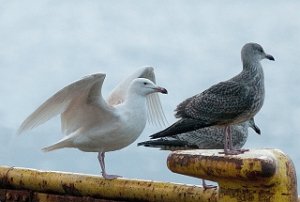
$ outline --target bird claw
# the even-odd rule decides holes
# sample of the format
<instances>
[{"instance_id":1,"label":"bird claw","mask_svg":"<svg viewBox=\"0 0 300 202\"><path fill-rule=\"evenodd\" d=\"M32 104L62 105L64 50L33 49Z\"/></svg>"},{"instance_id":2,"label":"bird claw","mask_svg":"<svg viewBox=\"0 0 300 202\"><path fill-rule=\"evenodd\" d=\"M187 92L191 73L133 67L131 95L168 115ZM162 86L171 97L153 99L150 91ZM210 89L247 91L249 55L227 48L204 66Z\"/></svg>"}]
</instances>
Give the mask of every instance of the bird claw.
<instances>
[{"instance_id":1,"label":"bird claw","mask_svg":"<svg viewBox=\"0 0 300 202\"><path fill-rule=\"evenodd\" d=\"M230 150L222 152L219 152L219 154L232 155L237 155L242 154L247 151L250 151L246 149L240 149L238 150Z\"/></svg>"},{"instance_id":2,"label":"bird claw","mask_svg":"<svg viewBox=\"0 0 300 202\"><path fill-rule=\"evenodd\" d=\"M248 152L250 150L248 149L238 149L237 151L241 152L242 153Z\"/></svg>"},{"instance_id":3,"label":"bird claw","mask_svg":"<svg viewBox=\"0 0 300 202\"><path fill-rule=\"evenodd\" d=\"M206 185L203 185L204 190L210 189L214 189L218 187L215 185L210 185L204 184Z\"/></svg>"},{"instance_id":4,"label":"bird claw","mask_svg":"<svg viewBox=\"0 0 300 202\"><path fill-rule=\"evenodd\" d=\"M204 189L204 191L208 189L213 189L218 187L215 185L210 185L206 184L206 182L203 178L202 181L202 186Z\"/></svg>"},{"instance_id":5,"label":"bird claw","mask_svg":"<svg viewBox=\"0 0 300 202\"><path fill-rule=\"evenodd\" d=\"M123 176L116 175L112 175L104 174L102 173L103 178L108 180L117 179L115 178L120 178Z\"/></svg>"}]
</instances>

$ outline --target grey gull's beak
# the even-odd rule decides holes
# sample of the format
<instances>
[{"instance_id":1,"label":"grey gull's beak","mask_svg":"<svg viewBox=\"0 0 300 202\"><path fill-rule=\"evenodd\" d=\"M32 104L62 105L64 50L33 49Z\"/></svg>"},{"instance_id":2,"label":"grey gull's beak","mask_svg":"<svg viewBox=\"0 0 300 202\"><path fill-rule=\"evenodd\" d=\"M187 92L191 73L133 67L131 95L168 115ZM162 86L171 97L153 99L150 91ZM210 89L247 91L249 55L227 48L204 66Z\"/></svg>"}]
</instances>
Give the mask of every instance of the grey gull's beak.
<instances>
[{"instance_id":1,"label":"grey gull's beak","mask_svg":"<svg viewBox=\"0 0 300 202\"><path fill-rule=\"evenodd\" d=\"M255 132L260 135L261 135L261 131L259 127L257 125L253 124L252 127Z\"/></svg>"},{"instance_id":2,"label":"grey gull's beak","mask_svg":"<svg viewBox=\"0 0 300 202\"><path fill-rule=\"evenodd\" d=\"M274 57L272 55L266 54L265 57L266 58L270 60L275 61Z\"/></svg>"}]
</instances>

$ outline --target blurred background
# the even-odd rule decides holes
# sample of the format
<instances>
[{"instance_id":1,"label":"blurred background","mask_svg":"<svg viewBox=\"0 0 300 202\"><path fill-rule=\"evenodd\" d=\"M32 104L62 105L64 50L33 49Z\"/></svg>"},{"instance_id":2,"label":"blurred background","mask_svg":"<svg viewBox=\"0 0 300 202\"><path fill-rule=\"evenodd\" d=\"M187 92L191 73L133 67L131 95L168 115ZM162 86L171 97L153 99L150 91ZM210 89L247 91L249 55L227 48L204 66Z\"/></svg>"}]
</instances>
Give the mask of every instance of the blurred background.
<instances>
[{"instance_id":1,"label":"blurred background","mask_svg":"<svg viewBox=\"0 0 300 202\"><path fill-rule=\"evenodd\" d=\"M203 1L193 0L187 1L171 0L161 1L157 0L145 1L132 0L122 1L37 0L19 1L15 0L1 0L0 8L0 164L4 165L100 175L100 169L95 153L85 153L75 149L65 149L44 154L40 149L57 141L62 137L60 130L60 118L58 117L35 129L19 136L15 134L21 122L45 100L66 85L88 74L102 72L107 74L103 89L104 98L120 80L141 67L154 66L158 84L168 89L169 94L160 97L169 123L175 122L173 111L178 103L220 81L229 79L241 71L240 50L246 42L256 42L261 44L266 52L273 55L277 61L262 61L265 74L266 97L264 106L256 117L256 122L263 132L260 137L251 130L245 148L278 148L288 154L294 162L299 176L300 170L299 144L300 140L300 98L299 94L300 76L300 56L299 52L300 38L300 1L287 1ZM201 184L198 179L171 173L166 166L166 160L169 152L135 146L137 142L147 140L149 135L163 128L147 125L143 133L137 141L123 150L107 153L106 158L107 171L111 174L118 174L128 178L135 178L195 184Z\"/></svg>"}]
</instances>

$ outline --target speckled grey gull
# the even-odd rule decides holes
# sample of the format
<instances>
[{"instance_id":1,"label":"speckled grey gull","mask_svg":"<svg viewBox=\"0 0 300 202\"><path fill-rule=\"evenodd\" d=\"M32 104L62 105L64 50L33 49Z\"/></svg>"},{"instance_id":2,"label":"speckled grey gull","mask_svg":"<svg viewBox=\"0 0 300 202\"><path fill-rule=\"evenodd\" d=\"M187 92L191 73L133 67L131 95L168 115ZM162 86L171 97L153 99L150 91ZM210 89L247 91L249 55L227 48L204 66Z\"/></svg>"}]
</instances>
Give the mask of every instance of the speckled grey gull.
<instances>
[{"instance_id":1,"label":"speckled grey gull","mask_svg":"<svg viewBox=\"0 0 300 202\"><path fill-rule=\"evenodd\" d=\"M224 126L225 128L224 152L226 155L243 153L233 148L231 139L232 139L229 125L237 124L248 120L256 115L263 105L265 95L264 78L263 70L260 61L264 59L274 60L274 57L265 53L262 47L256 43L246 43L241 50L241 57L243 65L243 70L239 74L228 80L214 85L203 92L187 99L177 106L175 115L179 120L164 130L150 136L152 139L184 133L211 126Z\"/></svg>"},{"instance_id":2,"label":"speckled grey gull","mask_svg":"<svg viewBox=\"0 0 300 202\"><path fill-rule=\"evenodd\" d=\"M162 150L169 150L173 151L175 150L198 149L220 149L224 148L224 133L225 127L212 126L185 133L173 135L174 136L165 137L138 143L138 146L143 146L148 147L159 148ZM253 117L248 121L237 124L231 126L232 139L233 149L241 149L247 141L248 135L248 128L251 127L255 132L259 134L261 133L260 129L256 126Z\"/></svg>"}]
</instances>

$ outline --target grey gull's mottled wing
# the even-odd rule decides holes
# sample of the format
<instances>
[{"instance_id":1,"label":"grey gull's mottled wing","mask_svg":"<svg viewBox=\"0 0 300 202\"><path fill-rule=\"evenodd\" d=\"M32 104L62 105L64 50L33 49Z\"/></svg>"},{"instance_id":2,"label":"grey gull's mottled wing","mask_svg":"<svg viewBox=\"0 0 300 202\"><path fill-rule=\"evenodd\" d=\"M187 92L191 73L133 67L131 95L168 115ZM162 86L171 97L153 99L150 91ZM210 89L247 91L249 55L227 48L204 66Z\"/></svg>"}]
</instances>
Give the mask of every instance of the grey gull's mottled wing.
<instances>
[{"instance_id":1,"label":"grey gull's mottled wing","mask_svg":"<svg viewBox=\"0 0 300 202\"><path fill-rule=\"evenodd\" d=\"M179 104L176 110L176 118L188 118L195 119L199 120L208 124L212 123L217 124L227 123L232 119L242 114L250 108L253 101L255 92L242 83L238 83L230 80L225 82L221 82L211 87L203 92L188 99Z\"/></svg>"},{"instance_id":2,"label":"grey gull's mottled wing","mask_svg":"<svg viewBox=\"0 0 300 202\"><path fill-rule=\"evenodd\" d=\"M189 98L177 106L175 117L182 118L169 127L161 131L150 136L152 139L162 137L170 136L191 131L210 126L215 125L220 125L228 123L232 120L240 116L245 112L249 110L253 101L255 94L254 90L251 89L242 83L238 83L229 79L228 81L219 83L213 86L201 93L190 98Z\"/></svg>"}]
</instances>

